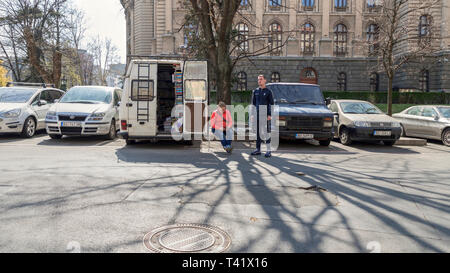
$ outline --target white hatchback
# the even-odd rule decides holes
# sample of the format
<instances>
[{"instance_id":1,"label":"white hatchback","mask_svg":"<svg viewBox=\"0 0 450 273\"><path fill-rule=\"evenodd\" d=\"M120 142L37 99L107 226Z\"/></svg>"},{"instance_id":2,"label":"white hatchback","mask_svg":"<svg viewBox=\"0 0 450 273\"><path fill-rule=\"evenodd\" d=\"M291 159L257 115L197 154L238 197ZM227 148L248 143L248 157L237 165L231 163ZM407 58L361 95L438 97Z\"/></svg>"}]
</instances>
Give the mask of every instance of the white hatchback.
<instances>
[{"instance_id":1,"label":"white hatchback","mask_svg":"<svg viewBox=\"0 0 450 273\"><path fill-rule=\"evenodd\" d=\"M51 107L47 113L46 122L46 126L47 132L52 139L59 139L64 135L102 135L111 140L116 138L119 125L118 109L120 104L121 90L113 87L95 86L77 86L68 90L61 100Z\"/></svg>"},{"instance_id":2,"label":"white hatchback","mask_svg":"<svg viewBox=\"0 0 450 273\"><path fill-rule=\"evenodd\" d=\"M65 93L62 90L46 87L45 84L26 84L14 83L14 86L10 87L0 87L0 133L18 133L25 137L29 138L34 136L36 131L45 128L45 120L47 112L52 105Z\"/></svg>"}]
</instances>

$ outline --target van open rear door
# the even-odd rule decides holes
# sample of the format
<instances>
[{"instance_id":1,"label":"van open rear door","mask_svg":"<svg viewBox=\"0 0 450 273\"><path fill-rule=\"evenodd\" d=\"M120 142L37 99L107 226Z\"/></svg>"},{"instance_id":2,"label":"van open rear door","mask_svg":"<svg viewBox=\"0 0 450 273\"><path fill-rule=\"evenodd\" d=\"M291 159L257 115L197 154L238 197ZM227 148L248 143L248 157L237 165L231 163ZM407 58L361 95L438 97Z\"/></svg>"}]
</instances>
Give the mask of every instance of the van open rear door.
<instances>
[{"instance_id":1,"label":"van open rear door","mask_svg":"<svg viewBox=\"0 0 450 273\"><path fill-rule=\"evenodd\" d=\"M157 130L156 126L157 92L157 63L152 63L147 62L143 63L136 63L131 74L131 82L130 103L127 104L128 110L129 124L132 126L128 128L130 137L135 136L155 136Z\"/></svg>"},{"instance_id":2,"label":"van open rear door","mask_svg":"<svg viewBox=\"0 0 450 273\"><path fill-rule=\"evenodd\" d=\"M184 101L184 122L183 120L184 128L184 134L197 135L202 135L204 129L207 121L208 112L207 111L209 96L208 72L207 61L185 61L183 69L183 79Z\"/></svg>"}]
</instances>

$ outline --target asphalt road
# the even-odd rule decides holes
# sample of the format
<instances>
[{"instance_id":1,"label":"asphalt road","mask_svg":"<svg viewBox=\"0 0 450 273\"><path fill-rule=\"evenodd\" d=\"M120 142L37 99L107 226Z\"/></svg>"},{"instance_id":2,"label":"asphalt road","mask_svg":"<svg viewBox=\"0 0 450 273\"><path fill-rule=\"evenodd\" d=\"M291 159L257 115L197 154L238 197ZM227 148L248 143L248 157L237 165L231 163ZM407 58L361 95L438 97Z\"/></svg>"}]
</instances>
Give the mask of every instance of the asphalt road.
<instances>
[{"instance_id":1,"label":"asphalt road","mask_svg":"<svg viewBox=\"0 0 450 273\"><path fill-rule=\"evenodd\" d=\"M12 136L0 136L0 252L150 252L143 246L143 236L154 228L176 223L190 223L207 224L219 227L230 235L232 242L229 252L450 252L450 149L437 142L433 142L424 147L393 146L358 144L348 147L333 141L329 148L317 146L313 143L283 143L272 158L249 157L252 147L245 143L236 143L233 155L227 155L216 142L187 146L171 143L144 143L126 147L123 140L105 141L99 138L65 138L56 141L42 134L30 140ZM327 191L304 190L316 184Z\"/></svg>"}]
</instances>

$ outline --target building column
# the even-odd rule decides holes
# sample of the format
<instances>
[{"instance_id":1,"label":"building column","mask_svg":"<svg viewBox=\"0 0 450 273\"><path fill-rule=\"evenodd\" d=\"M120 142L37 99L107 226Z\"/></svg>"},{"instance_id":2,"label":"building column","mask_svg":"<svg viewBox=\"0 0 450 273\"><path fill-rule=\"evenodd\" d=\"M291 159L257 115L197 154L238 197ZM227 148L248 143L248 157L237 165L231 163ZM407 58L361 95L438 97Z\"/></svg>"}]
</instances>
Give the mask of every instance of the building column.
<instances>
[{"instance_id":1,"label":"building column","mask_svg":"<svg viewBox=\"0 0 450 273\"><path fill-rule=\"evenodd\" d=\"M255 25L257 26L256 31L256 35L261 35L262 33L263 23L264 5L264 0L252 0L253 2L253 7L255 11L256 15L256 21Z\"/></svg>"},{"instance_id":2,"label":"building column","mask_svg":"<svg viewBox=\"0 0 450 273\"><path fill-rule=\"evenodd\" d=\"M352 51L352 56L355 57L360 57L364 56L363 51L364 53L363 46L364 48L363 26L363 16L362 16L364 1L354 1L355 22L354 27L355 25L354 34L354 38L352 42L352 46L353 50Z\"/></svg>"},{"instance_id":3,"label":"building column","mask_svg":"<svg viewBox=\"0 0 450 273\"><path fill-rule=\"evenodd\" d=\"M166 33L173 33L173 5L172 0L167 0L166 3L165 19Z\"/></svg>"},{"instance_id":4,"label":"building column","mask_svg":"<svg viewBox=\"0 0 450 273\"><path fill-rule=\"evenodd\" d=\"M320 56L324 56L329 57L333 55L332 45L332 41L330 37L329 38L330 28L330 23L329 19L330 13L330 0L323 0L325 1L321 1L322 5L322 27L321 25L322 32L322 36L319 41L319 52Z\"/></svg>"}]
</instances>

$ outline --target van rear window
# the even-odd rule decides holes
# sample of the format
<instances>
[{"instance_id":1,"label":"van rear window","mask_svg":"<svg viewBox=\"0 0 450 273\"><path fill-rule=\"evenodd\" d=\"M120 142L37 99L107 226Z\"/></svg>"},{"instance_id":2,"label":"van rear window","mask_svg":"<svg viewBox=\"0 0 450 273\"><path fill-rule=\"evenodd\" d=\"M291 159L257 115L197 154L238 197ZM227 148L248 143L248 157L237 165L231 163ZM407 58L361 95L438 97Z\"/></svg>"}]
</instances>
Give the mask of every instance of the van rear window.
<instances>
[{"instance_id":1,"label":"van rear window","mask_svg":"<svg viewBox=\"0 0 450 273\"><path fill-rule=\"evenodd\" d=\"M188 100L192 100L196 101L200 100L202 101L206 100L207 96L207 92L206 81L204 80L186 80L185 83L185 99Z\"/></svg>"},{"instance_id":2,"label":"van rear window","mask_svg":"<svg viewBox=\"0 0 450 273\"><path fill-rule=\"evenodd\" d=\"M154 98L154 82L151 80L133 80L132 83L131 96L131 100L136 101L152 101Z\"/></svg>"}]
</instances>

